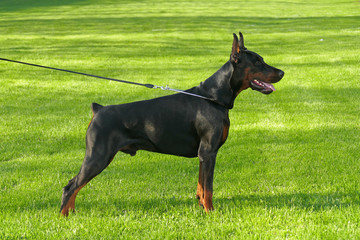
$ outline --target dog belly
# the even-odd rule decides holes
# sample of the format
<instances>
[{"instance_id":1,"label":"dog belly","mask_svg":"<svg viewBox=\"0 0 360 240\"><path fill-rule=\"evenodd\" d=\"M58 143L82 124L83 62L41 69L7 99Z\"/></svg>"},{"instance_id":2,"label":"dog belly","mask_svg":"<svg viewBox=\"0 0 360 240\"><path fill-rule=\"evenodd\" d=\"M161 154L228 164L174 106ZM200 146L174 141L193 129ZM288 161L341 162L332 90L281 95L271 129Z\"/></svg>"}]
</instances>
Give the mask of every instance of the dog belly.
<instances>
[{"instance_id":1,"label":"dog belly","mask_svg":"<svg viewBox=\"0 0 360 240\"><path fill-rule=\"evenodd\" d=\"M156 144L158 152L157 150L156 152L186 157L192 158L193 157L197 157L198 153L198 151L199 143L190 139L182 141L179 139L172 139L170 136L168 140L166 140L160 141L160 142Z\"/></svg>"},{"instance_id":2,"label":"dog belly","mask_svg":"<svg viewBox=\"0 0 360 240\"><path fill-rule=\"evenodd\" d=\"M175 132L174 128L166 129L163 128L159 129L155 129L149 133L145 131L139 136L140 131L135 131L131 134L134 138L134 143L132 149L136 151L137 150L145 150L160 153L192 158L193 157L197 157L198 153L199 143L200 141L197 136L192 133L191 134L184 130L181 131L178 127Z\"/></svg>"}]
</instances>

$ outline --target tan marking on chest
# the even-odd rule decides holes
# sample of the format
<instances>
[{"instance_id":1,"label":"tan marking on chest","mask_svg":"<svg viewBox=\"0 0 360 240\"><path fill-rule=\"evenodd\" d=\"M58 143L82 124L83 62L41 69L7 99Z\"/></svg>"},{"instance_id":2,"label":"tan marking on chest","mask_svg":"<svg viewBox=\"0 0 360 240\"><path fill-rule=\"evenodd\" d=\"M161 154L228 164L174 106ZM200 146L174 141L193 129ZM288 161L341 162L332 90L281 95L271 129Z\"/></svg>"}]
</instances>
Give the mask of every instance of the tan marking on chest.
<instances>
[{"instance_id":1,"label":"tan marking on chest","mask_svg":"<svg viewBox=\"0 0 360 240\"><path fill-rule=\"evenodd\" d=\"M225 142L228 136L229 130L229 125L227 124L225 124L223 129L222 140L222 144Z\"/></svg>"}]
</instances>

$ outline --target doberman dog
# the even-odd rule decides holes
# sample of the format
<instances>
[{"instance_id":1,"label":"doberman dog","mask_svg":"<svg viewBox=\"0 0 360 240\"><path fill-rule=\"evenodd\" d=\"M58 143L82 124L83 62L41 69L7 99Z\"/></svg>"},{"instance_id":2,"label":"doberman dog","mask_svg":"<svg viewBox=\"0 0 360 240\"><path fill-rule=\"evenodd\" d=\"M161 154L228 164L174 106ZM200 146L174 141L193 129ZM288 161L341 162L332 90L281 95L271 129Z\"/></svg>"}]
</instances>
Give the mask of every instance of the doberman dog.
<instances>
[{"instance_id":1,"label":"doberman dog","mask_svg":"<svg viewBox=\"0 0 360 240\"><path fill-rule=\"evenodd\" d=\"M134 156L138 150L144 150L192 158L199 157L200 166L196 197L206 212L213 210L212 198L213 192L213 175L217 152L227 139L230 123L228 112L233 108L234 100L241 91L250 88L265 94L269 94L275 90L272 84L282 79L284 72L266 64L261 56L245 48L243 35L239 32L239 40L235 33L232 48L230 59L214 74L199 85L186 91L193 94L204 96L214 100L212 101L179 93L154 99L118 105L102 106L96 103L92 104L93 117L89 125L86 136L86 154L79 173L63 188L62 202L60 213L67 217L70 210L75 210L75 199L80 189L84 187L88 182L104 170L110 163L118 151Z\"/></svg>"}]
</instances>

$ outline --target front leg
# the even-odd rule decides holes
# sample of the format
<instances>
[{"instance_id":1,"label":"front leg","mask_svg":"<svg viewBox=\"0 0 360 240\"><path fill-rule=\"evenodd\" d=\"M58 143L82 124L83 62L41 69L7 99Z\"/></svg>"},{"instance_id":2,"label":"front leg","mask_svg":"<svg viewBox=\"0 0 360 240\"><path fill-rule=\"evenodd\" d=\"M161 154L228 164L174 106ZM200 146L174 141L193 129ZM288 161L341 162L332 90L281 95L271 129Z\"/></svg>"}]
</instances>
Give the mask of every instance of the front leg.
<instances>
[{"instance_id":1,"label":"front leg","mask_svg":"<svg viewBox=\"0 0 360 240\"><path fill-rule=\"evenodd\" d=\"M215 164L216 160L216 156L217 152L212 152L208 150L204 147L200 146L199 153L200 166L199 167L199 177L197 189L197 195L196 195L199 200L199 205L203 207L204 207L205 211L208 212L214 209L213 206L212 202L213 188L213 177Z\"/></svg>"}]
</instances>

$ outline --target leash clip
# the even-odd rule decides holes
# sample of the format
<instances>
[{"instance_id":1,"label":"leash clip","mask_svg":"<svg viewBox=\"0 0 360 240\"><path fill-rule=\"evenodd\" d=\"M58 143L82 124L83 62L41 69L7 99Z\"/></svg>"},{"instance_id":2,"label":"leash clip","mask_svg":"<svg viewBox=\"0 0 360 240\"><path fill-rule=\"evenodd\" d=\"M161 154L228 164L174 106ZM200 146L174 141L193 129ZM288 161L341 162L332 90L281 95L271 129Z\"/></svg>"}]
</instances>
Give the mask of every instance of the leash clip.
<instances>
[{"instance_id":1,"label":"leash clip","mask_svg":"<svg viewBox=\"0 0 360 240\"><path fill-rule=\"evenodd\" d=\"M170 90L170 89L167 84L164 88L164 86L160 86L154 85L153 89L154 88L155 89L160 88L162 90Z\"/></svg>"}]
</instances>

